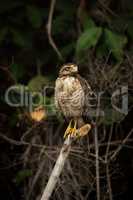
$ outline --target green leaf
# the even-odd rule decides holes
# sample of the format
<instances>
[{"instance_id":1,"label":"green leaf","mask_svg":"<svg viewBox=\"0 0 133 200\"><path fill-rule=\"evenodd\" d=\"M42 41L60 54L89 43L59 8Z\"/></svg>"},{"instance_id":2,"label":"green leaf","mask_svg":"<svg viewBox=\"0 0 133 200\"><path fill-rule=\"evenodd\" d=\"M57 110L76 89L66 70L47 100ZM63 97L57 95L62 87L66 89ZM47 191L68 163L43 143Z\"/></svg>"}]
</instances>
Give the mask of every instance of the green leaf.
<instances>
[{"instance_id":1,"label":"green leaf","mask_svg":"<svg viewBox=\"0 0 133 200\"><path fill-rule=\"evenodd\" d=\"M7 35L8 30L5 26L4 28L0 30L0 43L3 43L1 42L5 39L6 33Z\"/></svg>"},{"instance_id":2,"label":"green leaf","mask_svg":"<svg viewBox=\"0 0 133 200\"><path fill-rule=\"evenodd\" d=\"M46 87L49 82L49 80L45 77L41 75L38 75L34 77L29 81L28 86L28 87L31 92L37 92L42 91L42 90L45 85Z\"/></svg>"},{"instance_id":3,"label":"green leaf","mask_svg":"<svg viewBox=\"0 0 133 200\"><path fill-rule=\"evenodd\" d=\"M27 7L27 16L29 21L33 27L34 28L39 28L42 24L43 20L41 12L38 8L32 5L28 6Z\"/></svg>"},{"instance_id":4,"label":"green leaf","mask_svg":"<svg viewBox=\"0 0 133 200\"><path fill-rule=\"evenodd\" d=\"M79 53L83 50L85 50L92 47L95 47L102 33L102 28L100 27L94 27L90 28L84 31L79 38L77 42L77 46L76 49L77 53Z\"/></svg>"},{"instance_id":5,"label":"green leaf","mask_svg":"<svg viewBox=\"0 0 133 200\"><path fill-rule=\"evenodd\" d=\"M108 48L108 50L110 50L115 58L116 58L116 60L120 61L122 59L124 51L123 51L125 46L127 43L127 37L122 35L120 35L116 33L111 31L112 30L105 29L105 42Z\"/></svg>"},{"instance_id":6,"label":"green leaf","mask_svg":"<svg viewBox=\"0 0 133 200\"><path fill-rule=\"evenodd\" d=\"M86 30L87 29L96 27L95 23L94 22L89 16L89 19L87 14L87 17L84 18L83 28Z\"/></svg>"},{"instance_id":7,"label":"green leaf","mask_svg":"<svg viewBox=\"0 0 133 200\"><path fill-rule=\"evenodd\" d=\"M80 19L80 23L81 23L84 29L84 30L89 28L96 27L95 23L92 18L88 15L88 11L84 9L81 7L79 7L78 14L78 18Z\"/></svg>"},{"instance_id":8,"label":"green leaf","mask_svg":"<svg viewBox=\"0 0 133 200\"><path fill-rule=\"evenodd\" d=\"M96 51L96 57L100 59L101 58L103 58L103 56L107 56L108 54L108 50L104 41L105 40L101 41L103 40L100 40L100 44L97 46Z\"/></svg>"},{"instance_id":9,"label":"green leaf","mask_svg":"<svg viewBox=\"0 0 133 200\"><path fill-rule=\"evenodd\" d=\"M26 169L19 171L16 175L15 180L14 178L14 182L18 185L24 181L27 177L32 176L32 170L28 169Z\"/></svg>"}]
</instances>

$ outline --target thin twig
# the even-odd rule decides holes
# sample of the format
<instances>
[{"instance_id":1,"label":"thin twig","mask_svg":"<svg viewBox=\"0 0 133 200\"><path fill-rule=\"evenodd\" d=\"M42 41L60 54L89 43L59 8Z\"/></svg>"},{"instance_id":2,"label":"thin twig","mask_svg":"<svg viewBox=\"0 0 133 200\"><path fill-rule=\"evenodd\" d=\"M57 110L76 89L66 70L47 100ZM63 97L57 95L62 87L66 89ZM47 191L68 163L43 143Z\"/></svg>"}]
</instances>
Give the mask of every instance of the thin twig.
<instances>
[{"instance_id":1,"label":"thin twig","mask_svg":"<svg viewBox=\"0 0 133 200\"><path fill-rule=\"evenodd\" d=\"M109 134L108 143L106 150L105 158L106 168L107 183L109 195L109 200L110 200L114 199L112 197L112 192L111 181L109 171L109 166L108 157L109 153L110 145L111 140L113 131L113 127L112 125L111 130Z\"/></svg>"},{"instance_id":2,"label":"thin twig","mask_svg":"<svg viewBox=\"0 0 133 200\"><path fill-rule=\"evenodd\" d=\"M107 182L109 195L109 200L112 200L113 199L112 194L112 190L110 177L109 170L109 165L110 164L106 163L106 170Z\"/></svg>"},{"instance_id":3,"label":"thin twig","mask_svg":"<svg viewBox=\"0 0 133 200\"><path fill-rule=\"evenodd\" d=\"M97 200L100 200L100 178L99 163L99 154L98 139L98 132L97 127L96 125L94 133L95 147L96 162L96 186L97 190L96 188L97 192Z\"/></svg>"},{"instance_id":4,"label":"thin twig","mask_svg":"<svg viewBox=\"0 0 133 200\"><path fill-rule=\"evenodd\" d=\"M96 120L94 132L94 139L95 145L95 149L96 161L95 159L96 163L96 188L97 196L97 200L100 200L100 178L99 163L99 152L98 137L98 131L97 124L100 114L100 98L98 98L98 101L96 113Z\"/></svg>"},{"instance_id":5,"label":"thin twig","mask_svg":"<svg viewBox=\"0 0 133 200\"><path fill-rule=\"evenodd\" d=\"M111 128L111 131L110 131L108 140L107 145L105 156L105 163L108 163L108 158L109 152L111 141L113 130L113 125Z\"/></svg>"},{"instance_id":6,"label":"thin twig","mask_svg":"<svg viewBox=\"0 0 133 200\"><path fill-rule=\"evenodd\" d=\"M18 141L8 137L5 135L0 133L0 137L2 138L11 144L18 146L22 146L22 145L26 146L30 145L35 147L40 148L44 147L44 145L36 144L35 143L33 144L29 142L22 141Z\"/></svg>"},{"instance_id":7,"label":"thin twig","mask_svg":"<svg viewBox=\"0 0 133 200\"><path fill-rule=\"evenodd\" d=\"M31 184L30 190L27 196L28 196L27 199L28 200L29 200L32 194L33 190L34 189L37 182L41 175L43 170L46 163L45 164L45 160L44 160L39 164L39 168L36 173Z\"/></svg>"},{"instance_id":8,"label":"thin twig","mask_svg":"<svg viewBox=\"0 0 133 200\"><path fill-rule=\"evenodd\" d=\"M71 163L69 161L68 164L68 168L72 178L72 182L74 183L72 187L76 187L77 191L76 192L77 197L78 196L80 200L83 200L84 199L81 193L80 192L80 183L78 183L77 179L76 179L72 169Z\"/></svg>"},{"instance_id":9,"label":"thin twig","mask_svg":"<svg viewBox=\"0 0 133 200\"><path fill-rule=\"evenodd\" d=\"M63 60L63 58L54 41L52 37L52 32L51 34L52 30L52 22L54 10L56 2L56 0L51 0L50 9L48 18L47 27L46 25L48 37L50 45L51 45L57 54L60 59Z\"/></svg>"},{"instance_id":10,"label":"thin twig","mask_svg":"<svg viewBox=\"0 0 133 200\"><path fill-rule=\"evenodd\" d=\"M33 132L33 130L39 126L43 121L39 121L41 122L38 122L34 124L33 125L33 126L28 129L22 136L20 140L23 142L25 142L25 138L32 132Z\"/></svg>"},{"instance_id":11,"label":"thin twig","mask_svg":"<svg viewBox=\"0 0 133 200\"><path fill-rule=\"evenodd\" d=\"M131 131L129 133L118 147L111 157L110 156L110 160L113 160L117 155L120 151L125 143L126 143L133 132L133 129L131 129Z\"/></svg>"}]
</instances>

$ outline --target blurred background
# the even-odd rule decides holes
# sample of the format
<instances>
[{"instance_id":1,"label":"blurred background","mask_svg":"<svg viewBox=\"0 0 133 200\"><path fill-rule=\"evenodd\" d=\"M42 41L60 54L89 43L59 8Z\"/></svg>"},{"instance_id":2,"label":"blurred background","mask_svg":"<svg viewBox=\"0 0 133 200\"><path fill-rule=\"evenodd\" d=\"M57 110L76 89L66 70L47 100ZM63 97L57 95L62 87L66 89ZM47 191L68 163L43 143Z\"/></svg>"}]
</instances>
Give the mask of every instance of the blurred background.
<instances>
[{"instance_id":1,"label":"blurred background","mask_svg":"<svg viewBox=\"0 0 133 200\"><path fill-rule=\"evenodd\" d=\"M30 200L39 200L58 155L63 142L63 135L67 125L63 118L56 111L54 104L54 84L60 68L62 64L69 62L78 63L80 74L86 78L95 92L103 92L100 102L100 109L104 112L104 116L100 116L97 121L98 129L99 155L100 191L101 199L125 200L133 198L132 186L133 182L133 152L132 145L133 139L131 134L132 128L133 110L132 106L133 100L132 96L133 85L133 0L53 0L49 1L37 0L13 0L5 0L0 3L0 158L0 195L3 200L15 200L19 199ZM84 139L77 141L73 146L61 177L51 199L78 200L93 200L97 199L95 161L95 148L92 131L89 136ZM111 100L111 95L115 90L119 90L119 98L115 98L115 105L121 108L122 99L123 95L128 96L128 113L122 113L112 109ZM20 102L21 95L27 95L27 102L15 107L9 105L5 99L5 91L15 84L15 89L8 95L12 103L17 104ZM29 101L30 95L35 104L29 111ZM120 89L124 86L127 87L126 94ZM42 94L42 98L38 100L38 91Z\"/></svg>"}]
</instances>

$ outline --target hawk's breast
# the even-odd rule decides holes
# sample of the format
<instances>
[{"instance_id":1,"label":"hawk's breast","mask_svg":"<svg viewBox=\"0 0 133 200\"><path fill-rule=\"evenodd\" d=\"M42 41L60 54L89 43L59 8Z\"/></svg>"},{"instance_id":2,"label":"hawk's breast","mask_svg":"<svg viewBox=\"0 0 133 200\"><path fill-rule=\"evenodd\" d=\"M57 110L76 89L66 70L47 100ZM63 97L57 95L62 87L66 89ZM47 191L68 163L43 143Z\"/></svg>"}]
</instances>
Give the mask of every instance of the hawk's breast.
<instances>
[{"instance_id":1,"label":"hawk's breast","mask_svg":"<svg viewBox=\"0 0 133 200\"><path fill-rule=\"evenodd\" d=\"M67 76L59 78L56 80L55 93L55 100L57 108L67 117L72 117L76 116L78 117L82 115L84 102L84 92L81 85L79 80L78 79L78 78L71 76Z\"/></svg>"}]
</instances>

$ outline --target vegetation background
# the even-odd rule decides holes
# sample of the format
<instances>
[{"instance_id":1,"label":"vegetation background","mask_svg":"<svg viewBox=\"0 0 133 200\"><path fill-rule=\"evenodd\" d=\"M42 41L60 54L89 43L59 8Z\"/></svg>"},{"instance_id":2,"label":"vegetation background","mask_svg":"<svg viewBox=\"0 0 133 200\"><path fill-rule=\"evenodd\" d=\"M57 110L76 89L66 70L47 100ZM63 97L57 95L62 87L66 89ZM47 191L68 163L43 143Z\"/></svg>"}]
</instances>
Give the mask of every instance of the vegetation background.
<instances>
[{"instance_id":1,"label":"vegetation background","mask_svg":"<svg viewBox=\"0 0 133 200\"><path fill-rule=\"evenodd\" d=\"M100 106L105 112L105 117L98 119L99 165L100 178L98 180L96 175L95 152L95 146L93 140L93 133L82 141L78 141L73 147L58 185L51 199L62 199L91 200L98 199L97 194L97 182L100 182L100 193L101 199L119 200L133 199L132 185L133 183L133 164L132 135L131 137L133 110L132 108L133 70L133 4L132 0L55 0L48 1L36 0L13 0L5 0L0 2L0 139L0 155L1 159L0 174L0 195L2 199L10 200L21 199L27 200L34 199L39 200L60 150L63 140L63 134L67 124L56 114L54 108L50 106L53 101L53 92L54 83L61 65L68 62L74 62L78 64L80 72L90 83L94 91L105 91ZM16 85L16 90L9 95L13 102L18 103L20 99L20 93L21 89L31 93L36 103L38 100L35 91L42 91L43 86L49 86L45 98L45 106L42 100L38 111L30 112L26 105L17 108L7 105L4 98L5 92L11 85ZM110 101L111 93L122 86L128 86L129 111L126 115L112 110ZM42 121L37 122L36 115L41 115L45 117ZM116 104L121 101L118 98Z\"/></svg>"}]
</instances>

